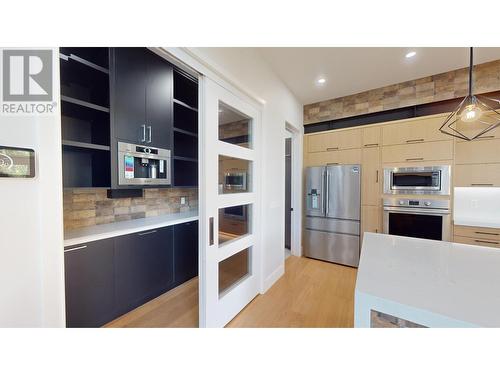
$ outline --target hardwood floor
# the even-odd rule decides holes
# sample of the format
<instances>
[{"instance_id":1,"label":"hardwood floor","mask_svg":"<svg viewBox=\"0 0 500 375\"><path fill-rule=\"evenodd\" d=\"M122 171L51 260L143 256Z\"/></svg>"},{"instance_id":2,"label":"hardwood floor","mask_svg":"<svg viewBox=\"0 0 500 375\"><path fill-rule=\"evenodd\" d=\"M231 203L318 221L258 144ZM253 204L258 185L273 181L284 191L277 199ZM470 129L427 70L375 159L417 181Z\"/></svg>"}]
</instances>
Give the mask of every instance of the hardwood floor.
<instances>
[{"instance_id":1,"label":"hardwood floor","mask_svg":"<svg viewBox=\"0 0 500 375\"><path fill-rule=\"evenodd\" d=\"M257 328L274 327L352 327L354 312L354 291L357 269L311 259L290 256L285 263L285 275L279 280L263 295L258 296L227 325L227 327L253 327ZM198 327L198 279L196 278L155 299L108 324L106 327Z\"/></svg>"}]
</instances>

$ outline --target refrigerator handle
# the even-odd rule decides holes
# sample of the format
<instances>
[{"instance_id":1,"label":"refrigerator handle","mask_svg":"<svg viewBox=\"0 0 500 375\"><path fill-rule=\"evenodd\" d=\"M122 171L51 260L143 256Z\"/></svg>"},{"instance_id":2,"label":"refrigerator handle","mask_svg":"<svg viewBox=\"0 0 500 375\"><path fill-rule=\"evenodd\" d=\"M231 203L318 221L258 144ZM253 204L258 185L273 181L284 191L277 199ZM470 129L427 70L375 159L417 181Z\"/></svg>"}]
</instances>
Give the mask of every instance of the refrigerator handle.
<instances>
[{"instance_id":1,"label":"refrigerator handle","mask_svg":"<svg viewBox=\"0 0 500 375\"><path fill-rule=\"evenodd\" d=\"M329 188L329 175L328 168L326 169L325 178L325 188L324 192L325 198L325 215L328 216L329 206L329 193L330 195Z\"/></svg>"}]
</instances>

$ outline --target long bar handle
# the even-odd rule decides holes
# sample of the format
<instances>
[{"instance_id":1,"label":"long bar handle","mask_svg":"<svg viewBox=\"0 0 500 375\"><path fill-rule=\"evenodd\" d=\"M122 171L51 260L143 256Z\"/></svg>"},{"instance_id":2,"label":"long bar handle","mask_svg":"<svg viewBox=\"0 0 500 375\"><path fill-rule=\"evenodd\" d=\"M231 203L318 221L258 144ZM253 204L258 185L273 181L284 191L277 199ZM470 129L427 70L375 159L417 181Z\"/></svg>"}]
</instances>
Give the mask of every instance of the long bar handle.
<instances>
[{"instance_id":1,"label":"long bar handle","mask_svg":"<svg viewBox=\"0 0 500 375\"><path fill-rule=\"evenodd\" d=\"M422 138L420 139L414 139L406 140L406 143L423 142L425 140Z\"/></svg>"},{"instance_id":2,"label":"long bar handle","mask_svg":"<svg viewBox=\"0 0 500 375\"><path fill-rule=\"evenodd\" d=\"M379 181L379 171L377 168L376 173L376 183L380 182Z\"/></svg>"},{"instance_id":3,"label":"long bar handle","mask_svg":"<svg viewBox=\"0 0 500 375\"><path fill-rule=\"evenodd\" d=\"M141 125L142 130L143 128L143 136L141 140L141 142L145 142L146 140L146 126L144 123L143 125Z\"/></svg>"},{"instance_id":4,"label":"long bar handle","mask_svg":"<svg viewBox=\"0 0 500 375\"><path fill-rule=\"evenodd\" d=\"M327 151L334 151L339 150L339 147L329 147L328 146Z\"/></svg>"},{"instance_id":5,"label":"long bar handle","mask_svg":"<svg viewBox=\"0 0 500 375\"><path fill-rule=\"evenodd\" d=\"M364 144L364 147L370 147L379 146L379 144L377 143L367 143L369 144Z\"/></svg>"},{"instance_id":6,"label":"long bar handle","mask_svg":"<svg viewBox=\"0 0 500 375\"><path fill-rule=\"evenodd\" d=\"M492 241L479 240L475 240L476 243L483 243L492 244L499 245L500 243L500 242Z\"/></svg>"},{"instance_id":7,"label":"long bar handle","mask_svg":"<svg viewBox=\"0 0 500 375\"><path fill-rule=\"evenodd\" d=\"M493 183L471 183L471 186L493 186Z\"/></svg>"},{"instance_id":8,"label":"long bar handle","mask_svg":"<svg viewBox=\"0 0 500 375\"><path fill-rule=\"evenodd\" d=\"M475 231L476 234L489 235L493 235L497 236L500 234L498 233L487 232Z\"/></svg>"},{"instance_id":9,"label":"long bar handle","mask_svg":"<svg viewBox=\"0 0 500 375\"><path fill-rule=\"evenodd\" d=\"M214 245L214 219L215 218L211 217L209 219L209 244L210 246Z\"/></svg>"},{"instance_id":10,"label":"long bar handle","mask_svg":"<svg viewBox=\"0 0 500 375\"><path fill-rule=\"evenodd\" d=\"M157 232L157 230L153 230L151 231L142 233L138 233L139 236L142 236L152 234Z\"/></svg>"},{"instance_id":11,"label":"long bar handle","mask_svg":"<svg viewBox=\"0 0 500 375\"><path fill-rule=\"evenodd\" d=\"M325 214L328 215L329 209L329 193L330 195L329 188L329 176L328 169L326 169L326 177L325 190L324 194L326 198L325 199Z\"/></svg>"},{"instance_id":12,"label":"long bar handle","mask_svg":"<svg viewBox=\"0 0 500 375\"><path fill-rule=\"evenodd\" d=\"M78 250L87 248L87 245L85 245L77 247L64 250L64 252L68 252Z\"/></svg>"},{"instance_id":13,"label":"long bar handle","mask_svg":"<svg viewBox=\"0 0 500 375\"><path fill-rule=\"evenodd\" d=\"M422 157L418 158L407 158L406 161L420 161L425 159Z\"/></svg>"},{"instance_id":14,"label":"long bar handle","mask_svg":"<svg viewBox=\"0 0 500 375\"><path fill-rule=\"evenodd\" d=\"M151 143L152 141L152 126L148 126L147 129L148 127L149 134L148 143Z\"/></svg>"}]
</instances>

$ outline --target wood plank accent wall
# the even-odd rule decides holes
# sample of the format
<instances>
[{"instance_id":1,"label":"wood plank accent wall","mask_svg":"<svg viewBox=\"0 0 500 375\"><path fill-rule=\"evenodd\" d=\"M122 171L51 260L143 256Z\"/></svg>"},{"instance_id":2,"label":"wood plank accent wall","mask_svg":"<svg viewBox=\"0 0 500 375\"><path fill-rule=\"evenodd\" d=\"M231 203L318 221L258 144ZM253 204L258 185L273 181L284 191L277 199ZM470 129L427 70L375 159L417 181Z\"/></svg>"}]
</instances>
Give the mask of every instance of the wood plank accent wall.
<instances>
[{"instance_id":1,"label":"wood plank accent wall","mask_svg":"<svg viewBox=\"0 0 500 375\"><path fill-rule=\"evenodd\" d=\"M360 115L416 105L429 103L462 97L467 94L468 84L468 69L464 68L448 72L375 89L351 95L310 104L304 106L304 125ZM478 94L500 90L500 59L487 63L476 65L474 69L474 93Z\"/></svg>"}]
</instances>

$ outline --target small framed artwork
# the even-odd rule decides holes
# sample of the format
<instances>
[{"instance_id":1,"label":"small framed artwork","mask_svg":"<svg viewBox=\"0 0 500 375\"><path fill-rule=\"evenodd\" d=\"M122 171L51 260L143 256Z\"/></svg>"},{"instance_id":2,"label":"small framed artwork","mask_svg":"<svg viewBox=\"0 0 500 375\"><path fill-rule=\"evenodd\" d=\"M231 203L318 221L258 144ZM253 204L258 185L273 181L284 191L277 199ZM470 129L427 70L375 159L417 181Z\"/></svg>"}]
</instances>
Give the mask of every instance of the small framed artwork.
<instances>
[{"instance_id":1,"label":"small framed artwork","mask_svg":"<svg viewBox=\"0 0 500 375\"><path fill-rule=\"evenodd\" d=\"M33 149L13 147L3 146L0 145L0 178L31 178L35 177L35 152Z\"/></svg>"}]
</instances>

